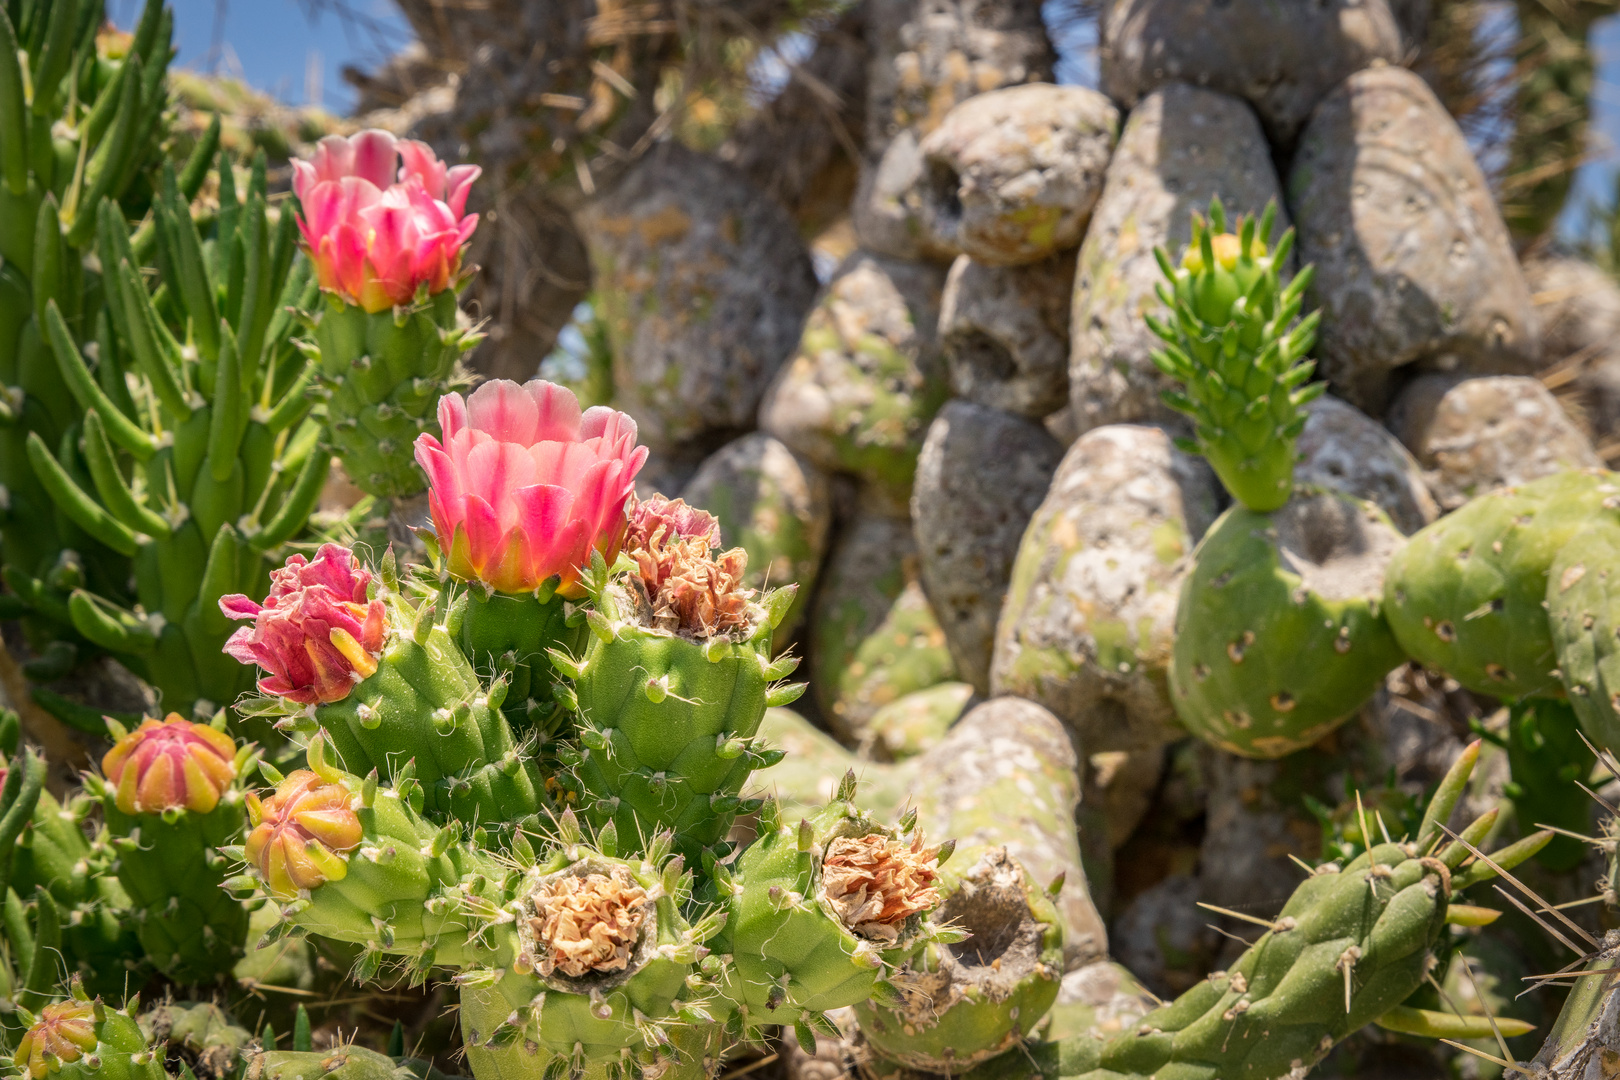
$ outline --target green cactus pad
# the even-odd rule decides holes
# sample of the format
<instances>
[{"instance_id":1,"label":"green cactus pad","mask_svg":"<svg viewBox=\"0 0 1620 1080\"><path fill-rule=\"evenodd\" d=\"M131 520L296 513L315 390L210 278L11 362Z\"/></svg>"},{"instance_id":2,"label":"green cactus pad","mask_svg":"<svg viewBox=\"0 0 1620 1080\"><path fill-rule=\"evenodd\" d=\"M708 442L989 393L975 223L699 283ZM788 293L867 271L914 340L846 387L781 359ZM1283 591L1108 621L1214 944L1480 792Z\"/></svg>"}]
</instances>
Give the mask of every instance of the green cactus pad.
<instances>
[{"instance_id":1,"label":"green cactus pad","mask_svg":"<svg viewBox=\"0 0 1620 1080\"><path fill-rule=\"evenodd\" d=\"M1400 645L1413 660L1445 672L1470 690L1509 699L1564 694L1549 613L1549 571L1560 550L1620 492L1611 472L1571 471L1482 495L1414 535L1406 547L1391 559L1385 578L1385 614Z\"/></svg>"},{"instance_id":2,"label":"green cactus pad","mask_svg":"<svg viewBox=\"0 0 1620 1080\"><path fill-rule=\"evenodd\" d=\"M1547 575L1546 603L1559 672L1570 703L1586 735L1600 747L1620 750L1620 621L1620 520L1608 513L1580 529L1557 553Z\"/></svg>"},{"instance_id":3,"label":"green cactus pad","mask_svg":"<svg viewBox=\"0 0 1620 1080\"><path fill-rule=\"evenodd\" d=\"M445 393L470 385L470 380L456 369L456 360L482 337L457 325L456 292L449 288L411 307L369 314L329 293L313 329L322 387L327 391L328 434L351 480L366 493L392 499L415 494L427 488L426 478L414 461L414 442L422 432L438 435L435 407Z\"/></svg>"},{"instance_id":4,"label":"green cactus pad","mask_svg":"<svg viewBox=\"0 0 1620 1080\"><path fill-rule=\"evenodd\" d=\"M1582 739L1578 719L1569 703L1550 700L1531 700L1513 704L1506 734L1511 777L1505 793L1512 799L1521 833L1526 834L1546 824L1580 835L1589 828L1593 800L1578 784L1590 784L1596 757ZM1537 857L1542 865L1555 872L1571 871L1586 859L1589 845L1571 835L1557 835Z\"/></svg>"},{"instance_id":5,"label":"green cactus pad","mask_svg":"<svg viewBox=\"0 0 1620 1080\"><path fill-rule=\"evenodd\" d=\"M1282 237L1274 251L1268 249L1276 205L1269 205L1261 222L1245 215L1236 224L1237 234L1228 233L1225 211L1217 197L1210 204L1208 224L1194 214L1191 244L1177 267L1162 248L1156 253L1169 287L1160 286L1159 296L1172 309L1169 321L1147 316L1148 327L1168 345L1153 355L1159 370L1183 384L1185 391L1166 392L1165 403L1193 419L1195 436L1184 448L1205 455L1224 485L1243 506L1260 513L1280 508L1290 497L1298 436L1307 422L1303 406L1326 390L1323 383L1305 385L1315 364L1303 358L1313 345L1318 317L1314 314L1293 326L1312 275L1308 267L1284 287L1280 276L1294 242L1292 229Z\"/></svg>"},{"instance_id":6,"label":"green cactus pad","mask_svg":"<svg viewBox=\"0 0 1620 1080\"><path fill-rule=\"evenodd\" d=\"M676 851L697 866L706 851L723 840L740 805L740 793L751 772L770 760L752 744L767 705L788 705L800 688L772 686L797 666L792 658L770 661L772 632L792 601L792 590L779 590L751 609L749 628L701 639L644 625L629 595L617 586L598 587L586 651L578 661L557 654L554 659L570 679L581 728L579 751L559 753L559 759L574 767L583 815L599 830L613 822L620 852L635 852L658 829L674 832Z\"/></svg>"},{"instance_id":7,"label":"green cactus pad","mask_svg":"<svg viewBox=\"0 0 1620 1080\"><path fill-rule=\"evenodd\" d=\"M1172 699L1185 726L1201 737L1229 751L1252 757L1279 757L1313 743L1354 713L1403 657L1382 614L1381 568L1400 543L1399 534L1375 505L1337 493L1303 493L1279 512L1265 515L1234 505L1212 526L1195 551L1193 568L1183 585L1178 608L1171 679Z\"/></svg>"},{"instance_id":8,"label":"green cactus pad","mask_svg":"<svg viewBox=\"0 0 1620 1080\"><path fill-rule=\"evenodd\" d=\"M446 626L476 670L507 681L507 693L501 709L520 734L533 730L544 739L556 736L566 728L569 713L552 695L558 677L548 654L554 647L575 656L583 648L585 632L582 613L570 618L571 605L547 589L519 595L483 591L479 583L451 584L447 574L440 601L448 611Z\"/></svg>"},{"instance_id":9,"label":"green cactus pad","mask_svg":"<svg viewBox=\"0 0 1620 1080\"><path fill-rule=\"evenodd\" d=\"M891 979L906 1003L896 1010L870 1000L854 1006L862 1031L873 1048L892 1061L929 1072L948 1073L972 1066L1019 1045L1057 999L1064 966L1062 922L1046 891L1033 883L1002 847L990 851L958 878L946 871L942 889L944 900L934 919L968 931L968 940L952 945L930 943Z\"/></svg>"},{"instance_id":10,"label":"green cactus pad","mask_svg":"<svg viewBox=\"0 0 1620 1080\"><path fill-rule=\"evenodd\" d=\"M738 1007L738 1023L745 1034L765 1025L814 1021L824 1010L857 1004L882 991L898 1004L898 997L885 980L937 931L925 924L923 914L914 914L880 934L852 930L827 895L823 864L833 843L840 838L897 837L848 800L855 794L851 776L826 807L792 824L782 820L774 803L767 802L759 820L759 838L738 858L733 871L717 873L718 891L728 906L727 923L713 948L728 954L725 993Z\"/></svg>"}]
</instances>

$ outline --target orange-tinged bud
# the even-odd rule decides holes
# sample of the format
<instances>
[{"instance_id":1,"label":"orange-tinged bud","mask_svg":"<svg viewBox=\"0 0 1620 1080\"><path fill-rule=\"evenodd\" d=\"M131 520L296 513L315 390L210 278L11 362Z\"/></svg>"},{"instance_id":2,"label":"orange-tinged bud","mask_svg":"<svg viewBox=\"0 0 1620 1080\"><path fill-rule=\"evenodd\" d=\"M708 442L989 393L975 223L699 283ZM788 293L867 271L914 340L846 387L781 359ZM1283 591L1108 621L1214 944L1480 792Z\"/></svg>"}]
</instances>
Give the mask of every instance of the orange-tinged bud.
<instances>
[{"instance_id":1,"label":"orange-tinged bud","mask_svg":"<svg viewBox=\"0 0 1620 1080\"><path fill-rule=\"evenodd\" d=\"M116 807L126 814L157 813L180 808L200 813L212 812L224 791L237 777L236 745L228 735L205 724L189 722L172 712L164 721L147 718L137 728L119 739L103 758L102 770L115 792Z\"/></svg>"},{"instance_id":2,"label":"orange-tinged bud","mask_svg":"<svg viewBox=\"0 0 1620 1080\"><path fill-rule=\"evenodd\" d=\"M69 1000L60 1003L44 1006L38 1019L21 1037L14 1058L14 1065L34 1080L40 1080L60 1069L61 1065L74 1063L97 1046L98 1039L95 1029L95 1005L91 1001Z\"/></svg>"},{"instance_id":3,"label":"orange-tinged bud","mask_svg":"<svg viewBox=\"0 0 1620 1080\"><path fill-rule=\"evenodd\" d=\"M314 889L328 881L341 880L347 873L347 854L360 844L364 830L353 807L355 796L341 784L329 783L310 770L299 770L288 775L269 798L248 797L248 811L253 828L244 847L247 861L256 867L262 884L273 897L282 900L292 899L302 890Z\"/></svg>"},{"instance_id":4,"label":"orange-tinged bud","mask_svg":"<svg viewBox=\"0 0 1620 1080\"><path fill-rule=\"evenodd\" d=\"M1211 243L1216 260L1221 266L1229 271L1235 269L1242 250L1241 240L1237 235L1226 233L1212 237Z\"/></svg>"}]
</instances>

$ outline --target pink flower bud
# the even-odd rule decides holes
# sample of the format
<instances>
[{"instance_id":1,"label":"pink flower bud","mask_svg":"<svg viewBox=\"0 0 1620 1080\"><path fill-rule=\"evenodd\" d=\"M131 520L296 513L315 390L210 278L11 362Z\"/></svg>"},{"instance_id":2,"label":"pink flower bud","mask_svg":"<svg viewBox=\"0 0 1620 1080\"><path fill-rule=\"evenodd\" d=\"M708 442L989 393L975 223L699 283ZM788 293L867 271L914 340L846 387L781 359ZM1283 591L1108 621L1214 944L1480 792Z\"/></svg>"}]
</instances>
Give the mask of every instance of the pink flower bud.
<instances>
[{"instance_id":1,"label":"pink flower bud","mask_svg":"<svg viewBox=\"0 0 1620 1080\"><path fill-rule=\"evenodd\" d=\"M321 287L372 313L409 303L423 284L431 295L451 286L460 272L461 252L477 225L478 215L464 215L469 188L482 170L470 164L447 168L423 142L397 140L386 131L368 130L349 137L323 137L310 161L294 160L293 186L303 208L300 226L306 248L317 269Z\"/></svg>"},{"instance_id":2,"label":"pink flower bud","mask_svg":"<svg viewBox=\"0 0 1620 1080\"><path fill-rule=\"evenodd\" d=\"M238 593L220 598L220 608L231 619L253 619L253 626L240 628L227 642L223 651L244 663L256 664L270 674L258 682L261 691L304 704L342 701L354 685L375 672L385 636L384 604L380 599L366 600L371 574L357 564L351 551L336 544L326 544L319 550L313 563L295 553L281 569L271 572L272 588L263 606Z\"/></svg>"},{"instance_id":3,"label":"pink flower bud","mask_svg":"<svg viewBox=\"0 0 1620 1080\"><path fill-rule=\"evenodd\" d=\"M509 594L534 590L553 575L561 577L560 595L580 596L579 569L588 564L593 549L612 562L622 544L627 524L626 505L648 451L636 445L637 428L630 416L602 406L581 411L576 397L565 388L539 379L523 384L498 379L481 385L465 400L457 393L440 398L438 417L444 441L425 433L417 438L415 454L430 480L430 512L451 573L462 580L477 579Z\"/></svg>"},{"instance_id":4,"label":"pink flower bud","mask_svg":"<svg viewBox=\"0 0 1620 1080\"><path fill-rule=\"evenodd\" d=\"M90 1001L70 1000L44 1006L37 1021L21 1036L13 1060L15 1066L34 1080L42 1080L50 1074L59 1071L63 1065L75 1063L97 1046L99 1040L95 1028L95 1005Z\"/></svg>"},{"instance_id":5,"label":"pink flower bud","mask_svg":"<svg viewBox=\"0 0 1620 1080\"><path fill-rule=\"evenodd\" d=\"M125 814L156 813L182 808L202 814L212 811L237 774L235 759L236 744L228 735L206 724L189 722L173 712L162 722L147 717L137 728L120 738L102 759L102 770L115 792L115 805Z\"/></svg>"}]
</instances>

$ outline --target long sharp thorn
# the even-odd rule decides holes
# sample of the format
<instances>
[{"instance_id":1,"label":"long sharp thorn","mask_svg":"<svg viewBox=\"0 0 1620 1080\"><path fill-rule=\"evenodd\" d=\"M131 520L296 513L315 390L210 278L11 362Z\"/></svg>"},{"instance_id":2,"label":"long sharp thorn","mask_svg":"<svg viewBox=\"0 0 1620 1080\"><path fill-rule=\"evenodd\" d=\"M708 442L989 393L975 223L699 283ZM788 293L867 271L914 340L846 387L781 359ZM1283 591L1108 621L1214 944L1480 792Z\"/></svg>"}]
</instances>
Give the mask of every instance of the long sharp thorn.
<instances>
[{"instance_id":1,"label":"long sharp thorn","mask_svg":"<svg viewBox=\"0 0 1620 1080\"><path fill-rule=\"evenodd\" d=\"M1198 902L1197 906L1209 911L1264 927L1269 930L1274 931L1278 930L1278 924L1274 921L1234 911L1203 902Z\"/></svg>"},{"instance_id":2,"label":"long sharp thorn","mask_svg":"<svg viewBox=\"0 0 1620 1080\"><path fill-rule=\"evenodd\" d=\"M1537 823L1535 829L1543 829L1581 841L1588 844L1596 844L1601 843L1597 839L1549 824Z\"/></svg>"},{"instance_id":3,"label":"long sharp thorn","mask_svg":"<svg viewBox=\"0 0 1620 1080\"><path fill-rule=\"evenodd\" d=\"M1481 992L1473 975L1469 958L1465 955L1461 958L1464 971L1474 992L1476 999L1480 1004L1489 1023L1503 1057L1508 1059L1512 1057L1501 1031L1485 997Z\"/></svg>"},{"instance_id":4,"label":"long sharp thorn","mask_svg":"<svg viewBox=\"0 0 1620 1080\"><path fill-rule=\"evenodd\" d=\"M1357 788L1356 795L1356 804L1358 821L1363 844L1368 853L1371 861L1371 850L1373 846L1370 833L1367 826L1367 821L1360 792Z\"/></svg>"},{"instance_id":5,"label":"long sharp thorn","mask_svg":"<svg viewBox=\"0 0 1620 1080\"><path fill-rule=\"evenodd\" d=\"M1314 876L1315 870L1311 865L1292 853L1288 853L1288 857L1302 870L1309 876Z\"/></svg>"},{"instance_id":6,"label":"long sharp thorn","mask_svg":"<svg viewBox=\"0 0 1620 1080\"><path fill-rule=\"evenodd\" d=\"M1612 815L1620 815L1620 809L1618 809L1580 781L1575 781L1577 787L1579 787L1608 812Z\"/></svg>"},{"instance_id":7,"label":"long sharp thorn","mask_svg":"<svg viewBox=\"0 0 1620 1080\"><path fill-rule=\"evenodd\" d=\"M1381 812L1375 809L1374 814L1374 818L1384 839L1385 843L1393 843L1392 839L1385 823L1381 816Z\"/></svg>"},{"instance_id":8,"label":"long sharp thorn","mask_svg":"<svg viewBox=\"0 0 1620 1080\"><path fill-rule=\"evenodd\" d=\"M1441 1038L1440 1042L1493 1063L1503 1068L1512 1070L1526 1076L1535 1076L1532 1071L1511 1061L1500 1058L1457 1041Z\"/></svg>"},{"instance_id":9,"label":"long sharp thorn","mask_svg":"<svg viewBox=\"0 0 1620 1080\"><path fill-rule=\"evenodd\" d=\"M1499 885L1493 885L1493 889L1528 916L1546 931L1572 951L1582 957L1588 955L1586 951L1577 946L1550 924L1521 901Z\"/></svg>"},{"instance_id":10,"label":"long sharp thorn","mask_svg":"<svg viewBox=\"0 0 1620 1080\"><path fill-rule=\"evenodd\" d=\"M1352 987L1353 969L1350 964L1341 965L1343 973L1345 1011L1347 1016L1352 1012Z\"/></svg>"},{"instance_id":11,"label":"long sharp thorn","mask_svg":"<svg viewBox=\"0 0 1620 1080\"><path fill-rule=\"evenodd\" d=\"M1457 841L1464 844L1474 855L1493 869L1505 880L1513 884L1545 910L1552 914L1587 942L1594 949L1600 948L1600 943L1572 920L1554 908L1510 873L1472 844L1442 825L1441 827Z\"/></svg>"}]
</instances>

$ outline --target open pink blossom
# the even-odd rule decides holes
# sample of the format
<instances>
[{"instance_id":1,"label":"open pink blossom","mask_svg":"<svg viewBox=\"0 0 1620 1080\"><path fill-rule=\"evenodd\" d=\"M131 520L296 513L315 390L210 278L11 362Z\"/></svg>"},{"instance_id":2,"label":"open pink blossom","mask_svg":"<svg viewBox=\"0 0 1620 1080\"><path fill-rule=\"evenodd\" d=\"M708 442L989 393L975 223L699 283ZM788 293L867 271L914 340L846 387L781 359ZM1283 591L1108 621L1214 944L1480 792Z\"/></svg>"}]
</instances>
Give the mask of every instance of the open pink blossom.
<instances>
[{"instance_id":1,"label":"open pink blossom","mask_svg":"<svg viewBox=\"0 0 1620 1080\"><path fill-rule=\"evenodd\" d=\"M430 478L430 512L451 573L462 580L478 579L503 592L532 591L554 575L560 577L559 594L571 597L580 595L579 572L595 549L611 562L618 553L627 529L627 502L648 451L636 445L637 428L630 416L602 406L581 411L575 395L565 388L539 379L520 385L505 379L483 383L466 399L451 393L440 399L438 417L444 441L425 433L417 438L415 456Z\"/></svg>"},{"instance_id":2,"label":"open pink blossom","mask_svg":"<svg viewBox=\"0 0 1620 1080\"><path fill-rule=\"evenodd\" d=\"M231 619L254 619L252 626L240 628L227 642L223 651L242 662L261 666L269 675L258 682L261 691L304 704L325 703L345 699L355 684L374 673L385 636L384 604L381 599L366 600L371 574L356 563L352 552L338 544L323 544L312 563L299 553L291 556L283 568L271 572L272 590L262 606L241 593L220 598L220 608Z\"/></svg>"},{"instance_id":3,"label":"open pink blossom","mask_svg":"<svg viewBox=\"0 0 1620 1080\"><path fill-rule=\"evenodd\" d=\"M460 272L461 251L477 226L478 216L463 214L470 187L482 170L473 165L445 166L427 145L373 129L348 137L331 135L321 139L311 160L294 160L293 186L302 207L300 227L308 253L316 265L321 287L373 313L410 302L421 284L433 295L451 286Z\"/></svg>"}]
</instances>

